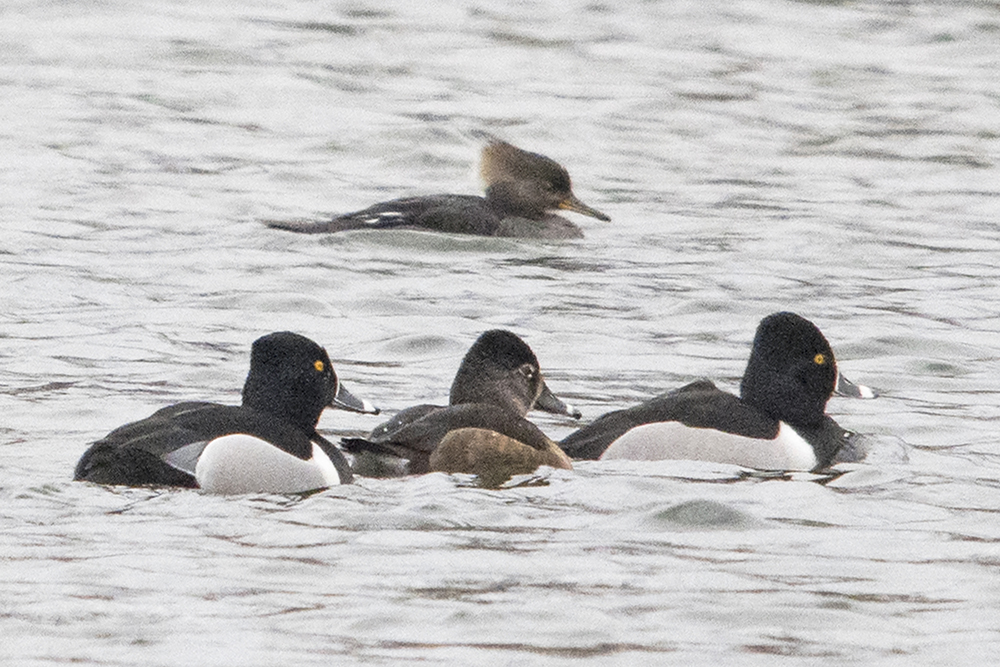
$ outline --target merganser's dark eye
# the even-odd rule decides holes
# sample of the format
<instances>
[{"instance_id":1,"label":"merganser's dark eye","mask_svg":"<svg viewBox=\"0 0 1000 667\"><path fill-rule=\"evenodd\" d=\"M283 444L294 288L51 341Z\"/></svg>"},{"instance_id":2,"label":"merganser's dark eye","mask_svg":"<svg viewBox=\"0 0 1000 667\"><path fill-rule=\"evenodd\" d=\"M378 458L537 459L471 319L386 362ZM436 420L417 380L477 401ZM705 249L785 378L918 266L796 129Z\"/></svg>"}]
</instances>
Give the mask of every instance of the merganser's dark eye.
<instances>
[{"instance_id":1,"label":"merganser's dark eye","mask_svg":"<svg viewBox=\"0 0 1000 667\"><path fill-rule=\"evenodd\" d=\"M536 370L529 364L524 364L519 368L519 372L527 379L530 380L535 377Z\"/></svg>"}]
</instances>

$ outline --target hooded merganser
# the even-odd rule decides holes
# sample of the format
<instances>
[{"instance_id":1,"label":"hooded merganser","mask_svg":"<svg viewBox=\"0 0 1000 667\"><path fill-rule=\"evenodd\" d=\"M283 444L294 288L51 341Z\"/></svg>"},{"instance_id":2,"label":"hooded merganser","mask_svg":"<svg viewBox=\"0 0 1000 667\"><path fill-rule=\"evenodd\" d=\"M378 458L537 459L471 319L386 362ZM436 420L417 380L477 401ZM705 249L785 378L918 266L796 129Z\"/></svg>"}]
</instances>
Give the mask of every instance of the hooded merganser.
<instances>
[{"instance_id":1,"label":"hooded merganser","mask_svg":"<svg viewBox=\"0 0 1000 667\"><path fill-rule=\"evenodd\" d=\"M794 313L782 312L765 317L758 327L742 382L740 397L717 389L711 381L701 380L627 409L610 412L565 438L559 445L575 459L702 460L766 470L812 470L827 467L852 435L824 413L826 404L832 393L871 399L877 394L869 388L848 382L837 370L833 352L817 326Z\"/></svg>"},{"instance_id":2,"label":"hooded merganser","mask_svg":"<svg viewBox=\"0 0 1000 667\"><path fill-rule=\"evenodd\" d=\"M355 397L339 382L326 351L310 339L290 332L277 332L260 338L252 345L250 369L243 390L241 407L204 402L185 402L163 408L145 419L122 426L90 446L77 464L73 479L113 485L160 485L200 488L213 493L298 493L352 481L352 472L342 452L316 432L316 424L325 406L365 413L379 413L371 404Z\"/></svg>"},{"instance_id":3,"label":"hooded merganser","mask_svg":"<svg viewBox=\"0 0 1000 667\"><path fill-rule=\"evenodd\" d=\"M522 150L501 140L491 139L481 152L480 174L486 186L485 197L446 194L395 199L326 221L316 222L266 221L270 227L304 233L324 233L364 229L417 229L484 236L550 239L583 238L582 230L567 219L549 212L558 209L576 212L605 221L611 220L608 216L586 205L573 194L568 171L553 160L543 155Z\"/></svg>"},{"instance_id":4,"label":"hooded merganser","mask_svg":"<svg viewBox=\"0 0 1000 667\"><path fill-rule=\"evenodd\" d=\"M540 465L571 468L569 460L562 451L524 416L534 408L579 419L579 411L565 404L548 389L540 370L537 358L529 346L515 334L505 330L490 330L481 335L465 355L451 388L448 406L419 405L403 410L387 422L375 428L367 439L342 439L343 446L356 456L355 473L381 476L417 474L433 471L462 472L506 478L513 474L532 471ZM451 436L461 429L464 433ZM503 469L485 469L497 466Z\"/></svg>"}]
</instances>

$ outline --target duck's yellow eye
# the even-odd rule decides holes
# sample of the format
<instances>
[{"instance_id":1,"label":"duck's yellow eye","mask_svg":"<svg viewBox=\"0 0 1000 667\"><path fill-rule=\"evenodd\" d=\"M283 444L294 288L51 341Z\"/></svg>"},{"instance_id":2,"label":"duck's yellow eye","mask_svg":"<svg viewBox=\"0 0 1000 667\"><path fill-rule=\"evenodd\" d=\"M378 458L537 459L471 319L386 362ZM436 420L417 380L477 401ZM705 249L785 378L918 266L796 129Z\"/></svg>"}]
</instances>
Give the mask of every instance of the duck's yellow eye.
<instances>
[{"instance_id":1,"label":"duck's yellow eye","mask_svg":"<svg viewBox=\"0 0 1000 667\"><path fill-rule=\"evenodd\" d=\"M314 363L314 367L317 372L323 372L325 369L325 365L323 361L321 360L316 360Z\"/></svg>"},{"instance_id":2,"label":"duck's yellow eye","mask_svg":"<svg viewBox=\"0 0 1000 667\"><path fill-rule=\"evenodd\" d=\"M817 365L822 365L826 363L826 359L825 354L819 353L814 356L814 363Z\"/></svg>"}]
</instances>

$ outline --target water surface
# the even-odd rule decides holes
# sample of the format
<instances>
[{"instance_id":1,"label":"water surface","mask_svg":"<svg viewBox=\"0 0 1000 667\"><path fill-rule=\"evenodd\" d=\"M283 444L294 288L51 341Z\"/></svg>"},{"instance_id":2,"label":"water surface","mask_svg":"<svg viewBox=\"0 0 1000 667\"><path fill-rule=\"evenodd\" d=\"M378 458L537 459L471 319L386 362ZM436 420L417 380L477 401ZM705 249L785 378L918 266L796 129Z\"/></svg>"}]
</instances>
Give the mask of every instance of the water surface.
<instances>
[{"instance_id":1,"label":"water surface","mask_svg":"<svg viewBox=\"0 0 1000 667\"><path fill-rule=\"evenodd\" d=\"M0 259L0 410L3 663L28 665L531 664L983 664L1000 653L1000 527L998 213L1000 209L1000 6L995 3L627 2L446 3L118 2L10 2L0 9ZM746 476L740 469L688 462L580 464L575 472L542 472L502 490L481 490L460 476L367 481L307 497L216 498L189 491L102 488L68 481L87 443L174 400L238 401L252 339L272 330L293 329L325 344L345 384L390 412L416 402L443 400L462 353L488 327L512 328L535 348L552 389L591 418L701 377L735 391L758 319L776 310L794 310L816 322L832 342L844 373L885 392L877 402L831 400L830 414L877 444L870 462L843 467L839 478ZM396 195L478 191L471 174L481 130L554 157L569 168L578 196L612 216L611 224L581 218L587 239L560 243L451 237L407 232L302 237L265 228L259 221L347 211ZM366 432L378 418L330 411L320 425L331 436ZM540 413L534 419L555 438L574 424Z\"/></svg>"}]
</instances>

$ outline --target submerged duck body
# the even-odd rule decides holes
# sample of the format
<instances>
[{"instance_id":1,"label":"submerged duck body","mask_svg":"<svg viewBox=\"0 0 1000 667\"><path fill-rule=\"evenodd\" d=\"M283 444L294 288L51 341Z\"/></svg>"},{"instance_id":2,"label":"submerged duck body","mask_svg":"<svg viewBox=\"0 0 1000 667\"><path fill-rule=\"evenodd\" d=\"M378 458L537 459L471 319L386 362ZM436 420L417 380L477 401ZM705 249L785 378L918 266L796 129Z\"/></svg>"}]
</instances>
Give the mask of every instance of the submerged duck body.
<instances>
[{"instance_id":1,"label":"submerged duck body","mask_svg":"<svg viewBox=\"0 0 1000 667\"><path fill-rule=\"evenodd\" d=\"M584 237L582 230L570 221L552 212L558 210L568 210L606 221L611 220L606 215L586 205L573 194L569 174L561 165L545 156L523 150L503 141L492 140L482 150L480 173L486 185L485 197L447 194L402 198L380 203L359 211L343 215L328 221L310 222L268 221L270 227L303 233L326 233L355 230L413 229L484 236L548 239L571 239Z\"/></svg>"},{"instance_id":2,"label":"submerged duck body","mask_svg":"<svg viewBox=\"0 0 1000 667\"><path fill-rule=\"evenodd\" d=\"M797 314L782 312L763 318L757 330L748 364L742 380L740 397L720 390L710 381L695 382L631 408L608 413L564 439L560 445L571 458L654 460L679 459L712 461L765 470L811 470L828 466L851 435L824 412L827 401L837 388L860 397L875 397L871 389L850 384L838 374L832 349L817 327Z\"/></svg>"},{"instance_id":3,"label":"submerged duck body","mask_svg":"<svg viewBox=\"0 0 1000 667\"><path fill-rule=\"evenodd\" d=\"M89 447L76 466L73 479L111 485L160 485L200 488L213 493L302 492L350 482L352 475L346 459L337 448L314 430L323 408L332 407L359 412L378 413L370 404L353 396L339 382L325 350L308 338L289 332L278 332L259 338L252 346L250 371L243 389L243 405L232 406L206 402L185 402L163 408L147 418L116 429Z\"/></svg>"},{"instance_id":4,"label":"submerged duck body","mask_svg":"<svg viewBox=\"0 0 1000 667\"><path fill-rule=\"evenodd\" d=\"M502 477L533 470L540 465L571 468L569 458L525 416L532 408L579 418L579 412L559 400L546 386L536 357L528 345L516 335L506 330L490 330L481 335L464 357L451 388L448 406L423 404L403 410L387 422L375 428L367 439L344 439L341 444L356 456L356 472L381 476L397 474L419 474L433 471L460 472ZM396 465L384 466L385 458L392 460ZM495 468L503 463L503 471ZM502 450L503 456L494 455Z\"/></svg>"}]
</instances>

